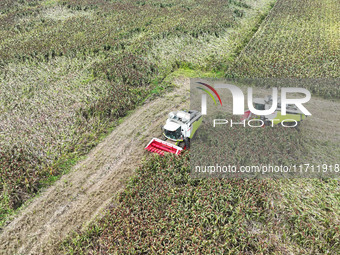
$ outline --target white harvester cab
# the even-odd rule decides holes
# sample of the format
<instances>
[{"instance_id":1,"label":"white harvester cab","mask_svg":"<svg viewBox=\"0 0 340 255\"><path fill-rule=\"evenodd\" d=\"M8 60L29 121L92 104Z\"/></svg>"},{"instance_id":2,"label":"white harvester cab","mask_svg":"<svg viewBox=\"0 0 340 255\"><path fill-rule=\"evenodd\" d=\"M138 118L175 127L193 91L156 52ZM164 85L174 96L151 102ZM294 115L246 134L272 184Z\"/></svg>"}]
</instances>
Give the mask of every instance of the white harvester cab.
<instances>
[{"instance_id":1,"label":"white harvester cab","mask_svg":"<svg viewBox=\"0 0 340 255\"><path fill-rule=\"evenodd\" d=\"M159 154L164 155L164 152L168 152L172 153L179 154L181 150L190 148L190 140L194 135L198 128L202 122L202 116L200 112L192 110L193 111L178 111L170 112L167 119L165 124L162 128L163 134L163 140L157 138L153 138L150 142L145 149ZM171 140L168 142L164 141L166 140Z\"/></svg>"}]
</instances>

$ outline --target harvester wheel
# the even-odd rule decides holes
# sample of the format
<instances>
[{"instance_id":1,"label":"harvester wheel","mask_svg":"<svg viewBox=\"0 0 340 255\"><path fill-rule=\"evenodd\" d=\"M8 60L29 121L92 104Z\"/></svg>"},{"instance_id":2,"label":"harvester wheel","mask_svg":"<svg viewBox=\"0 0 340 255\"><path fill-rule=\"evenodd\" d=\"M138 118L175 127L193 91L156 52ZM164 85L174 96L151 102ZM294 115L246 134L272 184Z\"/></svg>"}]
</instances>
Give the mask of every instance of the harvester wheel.
<instances>
[{"instance_id":1,"label":"harvester wheel","mask_svg":"<svg viewBox=\"0 0 340 255\"><path fill-rule=\"evenodd\" d=\"M190 138L185 138L184 141L185 147L186 149L190 149Z\"/></svg>"},{"instance_id":2,"label":"harvester wheel","mask_svg":"<svg viewBox=\"0 0 340 255\"><path fill-rule=\"evenodd\" d=\"M272 122L268 120L265 120L264 122L264 126L271 126L272 124Z\"/></svg>"},{"instance_id":3,"label":"harvester wheel","mask_svg":"<svg viewBox=\"0 0 340 255\"><path fill-rule=\"evenodd\" d=\"M298 121L296 126L295 127L297 131L300 131L300 127L301 121Z\"/></svg>"},{"instance_id":4,"label":"harvester wheel","mask_svg":"<svg viewBox=\"0 0 340 255\"><path fill-rule=\"evenodd\" d=\"M185 144L184 141L181 141L177 143L177 146L181 147L183 150L185 148Z\"/></svg>"}]
</instances>

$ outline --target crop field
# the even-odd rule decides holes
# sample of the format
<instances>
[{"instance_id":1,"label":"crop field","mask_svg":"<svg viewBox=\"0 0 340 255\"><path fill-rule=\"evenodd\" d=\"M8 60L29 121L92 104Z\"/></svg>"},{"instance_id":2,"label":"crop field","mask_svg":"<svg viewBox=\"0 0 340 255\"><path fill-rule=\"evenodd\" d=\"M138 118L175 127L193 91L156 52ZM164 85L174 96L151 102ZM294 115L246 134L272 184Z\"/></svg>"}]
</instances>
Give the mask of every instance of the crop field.
<instances>
[{"instance_id":1,"label":"crop field","mask_svg":"<svg viewBox=\"0 0 340 255\"><path fill-rule=\"evenodd\" d=\"M105 216L85 229L77 231L61 244L61 250L67 254L158 254L162 253L213 254L337 254L340 248L339 232L339 180L329 179L295 179L265 180L225 179L210 178L197 180L190 177L190 152L179 158L171 156L149 158L128 184L125 190L108 210ZM339 22L337 1L307 0L303 1L279 0L249 43L229 67L227 77L241 78L246 77L305 78L305 87L311 90L312 95L318 94L327 98L339 98L339 67L338 63L339 43ZM324 162L339 162L339 139L331 134L329 140L325 134L333 129L338 129L338 125L331 127L323 135L317 135L317 130L328 124L311 127L311 122L307 122L301 131L276 129L270 130L265 129L254 133L250 130L235 129L228 139L224 153L236 164L276 163L278 156L283 163ZM317 79L327 81L325 88L317 83ZM275 148L269 152L268 147Z\"/></svg>"},{"instance_id":2,"label":"crop field","mask_svg":"<svg viewBox=\"0 0 340 255\"><path fill-rule=\"evenodd\" d=\"M340 10L339 2L336 0L303 0L301 1L289 0L277 1L276 5L247 46L243 50L239 57L230 67L227 73L231 77L281 77L286 78L290 77L299 78L339 78L340 68L339 58L340 52L340 18L339 14ZM309 89L313 94L318 94L328 98L340 98L340 88L338 79L329 83L322 80L317 83L308 83L304 86Z\"/></svg>"},{"instance_id":3,"label":"crop field","mask_svg":"<svg viewBox=\"0 0 340 255\"><path fill-rule=\"evenodd\" d=\"M129 183L125 191L120 195L118 205L112 206L102 220L90 225L86 231L76 233L62 244L62 251L68 254L158 254L166 253L175 254L185 253L192 254L336 254L340 247L339 239L338 194L339 190L338 181L334 180L321 181L316 179L280 180L219 179L215 178L201 179L191 179L190 174L190 154L177 158L175 156L155 157L144 164Z\"/></svg>"},{"instance_id":4,"label":"crop field","mask_svg":"<svg viewBox=\"0 0 340 255\"><path fill-rule=\"evenodd\" d=\"M6 1L0 2L0 193L0 219L19 206L44 186L50 183L96 145L102 136L118 123L119 118L126 115L129 110L133 109L149 96L158 93L170 85L162 80L179 67L194 67L218 71L225 63L232 61L235 55L252 33L252 29L260 22L271 7L269 0L256 1L240 0L221 1L217 0L205 1L178 0L156 1L58 0L44 0Z\"/></svg>"},{"instance_id":5,"label":"crop field","mask_svg":"<svg viewBox=\"0 0 340 255\"><path fill-rule=\"evenodd\" d=\"M17 221L9 217L28 200L57 179L85 156L133 110L157 96L175 88L173 92L187 90L183 85L178 91L170 79L177 73L204 72L214 77L231 79L258 78L273 78L273 82L266 87L279 86L280 78L292 80L291 86L298 84L310 90L313 96L317 95L309 105L317 113L312 121L307 120L300 130L279 128L255 130L234 128L223 152L233 164L260 164L340 163L339 101L340 96L339 73L340 22L338 13L340 7L337 0L110 0L1 0L0 8L0 247L9 247L9 253L39 242L38 237L44 240L31 251L48 241L46 229L50 229L58 217L80 214L76 205L86 205L92 189L100 196L105 190L97 189L90 184L109 175L110 164L120 160L120 155L109 156L116 144L111 140L107 148L100 148L81 167L92 166L90 173L85 171L78 182L68 183L67 177L59 182L56 189L64 189L58 195L59 199L49 211L50 219L42 221L40 215L45 214L46 204L42 203L41 212L37 213L35 207ZM71 220L67 221L76 231L56 245L62 254L160 254L164 253L239 254L336 254L340 248L339 214L340 210L339 180L327 178L317 179L194 179L190 174L190 152L186 152L181 157L149 155L118 197L114 197L104 216L92 221L95 213L91 211L79 217L88 223L90 214L92 223L80 227ZM143 143L143 136L149 136L145 119L142 132L136 131L129 141L139 140L137 144ZM203 132L197 136L200 142L213 144L218 140L205 140ZM119 154L131 149L127 144L117 144ZM55 199L53 187L43 200ZM1 231L9 226L11 235L1 235ZM35 223L39 225L32 233L26 234ZM157 106L151 114L159 114ZM121 132L114 136L120 141ZM73 184L75 193L69 192ZM130 135L128 129L123 137ZM99 157L105 153L105 160Z\"/></svg>"}]
</instances>

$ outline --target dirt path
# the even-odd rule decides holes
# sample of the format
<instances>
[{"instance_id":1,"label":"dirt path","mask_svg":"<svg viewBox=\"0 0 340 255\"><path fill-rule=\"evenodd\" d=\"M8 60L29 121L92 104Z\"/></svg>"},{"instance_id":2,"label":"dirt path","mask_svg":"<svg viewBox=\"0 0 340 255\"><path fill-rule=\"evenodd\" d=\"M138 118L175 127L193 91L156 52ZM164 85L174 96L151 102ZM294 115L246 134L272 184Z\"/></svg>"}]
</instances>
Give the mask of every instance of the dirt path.
<instances>
[{"instance_id":1,"label":"dirt path","mask_svg":"<svg viewBox=\"0 0 340 255\"><path fill-rule=\"evenodd\" d=\"M63 177L39 196L12 221L2 232L0 238L0 254L57 254L54 245L72 231L83 224L88 223L105 208L112 199L113 195L120 191L124 186L124 180L131 176L140 163L146 152L143 148L152 137L160 135L160 127L167 117L168 111L189 107L189 79L182 80L177 83L182 84L172 92L144 105L129 116L101 143L90 153L86 159L74 167L71 172Z\"/></svg>"},{"instance_id":2,"label":"dirt path","mask_svg":"<svg viewBox=\"0 0 340 255\"><path fill-rule=\"evenodd\" d=\"M172 92L144 105L128 117L101 143L90 153L86 159L73 168L71 172L64 176L51 187L46 190L21 212L2 232L0 238L0 253L5 254L58 254L56 244L72 231L89 223L109 204L113 196L124 188L124 182L135 170L146 153L143 148L151 138L160 134L159 126L166 120L169 111L189 107L189 79L182 78L177 81L178 87ZM306 106L313 114L306 124L306 128L317 140L328 141L336 144L340 144L340 102L334 102L314 97ZM256 88L260 92L268 95L268 91Z\"/></svg>"}]
</instances>

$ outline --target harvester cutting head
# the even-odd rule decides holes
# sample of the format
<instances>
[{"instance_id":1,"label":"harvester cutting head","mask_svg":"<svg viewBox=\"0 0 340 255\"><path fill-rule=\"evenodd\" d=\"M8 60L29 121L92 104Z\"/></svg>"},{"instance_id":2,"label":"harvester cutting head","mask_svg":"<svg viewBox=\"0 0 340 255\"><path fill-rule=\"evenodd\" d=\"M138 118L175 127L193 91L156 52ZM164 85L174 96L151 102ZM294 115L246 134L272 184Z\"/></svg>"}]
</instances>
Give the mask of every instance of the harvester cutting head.
<instances>
[{"instance_id":1,"label":"harvester cutting head","mask_svg":"<svg viewBox=\"0 0 340 255\"><path fill-rule=\"evenodd\" d=\"M167 120L165 124L162 128L164 140L153 138L145 148L148 151L157 153L163 156L165 152L173 153L179 155L183 149L189 148L191 139L202 122L202 116L200 112L196 111L176 111L174 112L170 112ZM164 141L169 139L169 142Z\"/></svg>"},{"instance_id":2,"label":"harvester cutting head","mask_svg":"<svg viewBox=\"0 0 340 255\"><path fill-rule=\"evenodd\" d=\"M168 142L162 140L157 138L153 138L145 148L147 150L151 152L157 153L161 155L164 155L165 152L167 152L179 155L183 149L180 147Z\"/></svg>"}]
</instances>

